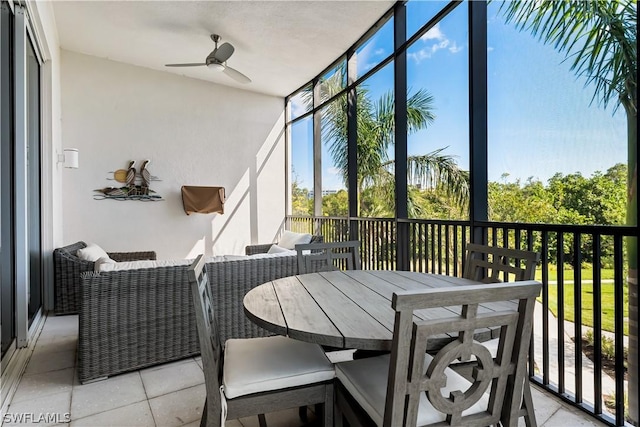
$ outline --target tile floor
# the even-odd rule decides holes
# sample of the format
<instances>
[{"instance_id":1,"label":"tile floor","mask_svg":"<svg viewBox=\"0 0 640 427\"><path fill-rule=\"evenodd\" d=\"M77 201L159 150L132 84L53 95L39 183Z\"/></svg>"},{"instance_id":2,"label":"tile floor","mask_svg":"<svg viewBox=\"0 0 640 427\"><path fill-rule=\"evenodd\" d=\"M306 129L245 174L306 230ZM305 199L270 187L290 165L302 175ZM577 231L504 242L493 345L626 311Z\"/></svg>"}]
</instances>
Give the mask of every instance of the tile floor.
<instances>
[{"instance_id":1,"label":"tile floor","mask_svg":"<svg viewBox=\"0 0 640 427\"><path fill-rule=\"evenodd\" d=\"M205 396L204 380L199 358L191 358L112 377L108 379L84 385L80 384L75 374L75 369L78 322L78 316L52 316L47 319L25 372L4 418L16 414L57 414L50 424L40 421L39 426L62 424L69 421L71 426L198 426ZM538 425L546 427L559 426L599 426L603 424L572 408L534 387L533 397ZM296 409L266 415L269 427L297 427L301 425ZM228 421L228 427L255 427L259 424L256 417ZM4 422L3 426L23 425ZM70 420L64 419L67 413Z\"/></svg>"}]
</instances>

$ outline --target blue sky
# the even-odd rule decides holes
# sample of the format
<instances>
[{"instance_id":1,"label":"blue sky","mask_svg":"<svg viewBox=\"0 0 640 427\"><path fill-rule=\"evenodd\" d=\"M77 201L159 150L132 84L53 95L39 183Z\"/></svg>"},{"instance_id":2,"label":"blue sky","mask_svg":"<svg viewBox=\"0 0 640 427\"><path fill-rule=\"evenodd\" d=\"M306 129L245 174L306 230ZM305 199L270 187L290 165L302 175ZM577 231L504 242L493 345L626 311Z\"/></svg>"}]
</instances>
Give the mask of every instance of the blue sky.
<instances>
[{"instance_id":1,"label":"blue sky","mask_svg":"<svg viewBox=\"0 0 640 427\"><path fill-rule=\"evenodd\" d=\"M565 174L580 172L587 177L599 170L603 172L616 163L626 163L626 119L622 107L614 115L612 105L606 110L596 102L590 104L594 92L592 86L585 86L585 78L577 78L562 55L532 37L528 32L516 30L513 24L506 25L501 15L497 15L498 3L494 2L489 5L488 22L488 55L489 181L525 181L529 178L545 181L558 172ZM468 169L468 56L467 3L458 7L408 49L408 84L412 92L424 87L434 98L435 121L426 129L409 136L408 145L409 154L423 154L446 146L445 153L454 156L461 168ZM392 22L389 22L371 41L358 52L358 67L360 76L392 52ZM408 32L412 34L447 2L436 1L410 1L407 6ZM304 149L293 147L293 163L299 181L304 187L312 188L311 153ZM393 66L388 65L366 81L373 100L393 87ZM323 149L323 189L336 189L344 187L328 155ZM310 125L298 125L293 131L293 141L303 146L310 140Z\"/></svg>"}]
</instances>

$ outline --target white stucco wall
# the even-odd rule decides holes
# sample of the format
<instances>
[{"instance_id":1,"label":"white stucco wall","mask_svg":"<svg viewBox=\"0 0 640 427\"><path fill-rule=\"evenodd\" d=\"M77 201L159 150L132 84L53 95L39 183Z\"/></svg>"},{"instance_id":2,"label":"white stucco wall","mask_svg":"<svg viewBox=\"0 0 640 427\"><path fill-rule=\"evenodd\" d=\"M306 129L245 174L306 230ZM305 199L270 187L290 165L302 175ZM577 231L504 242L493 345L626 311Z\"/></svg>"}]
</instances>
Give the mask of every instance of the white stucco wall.
<instances>
[{"instance_id":1,"label":"white stucco wall","mask_svg":"<svg viewBox=\"0 0 640 427\"><path fill-rule=\"evenodd\" d=\"M62 146L80 149L80 168L63 170L63 241L67 244L80 240L97 243L108 251L156 250L159 259L190 258L202 252L208 255L244 253L244 246L250 243L273 241L282 225L285 212L285 164L283 99L268 96L62 50L61 55ZM166 200L155 202L94 200L95 189L123 185L111 180L114 170L126 168L129 160L137 160L137 167L145 159L150 159L149 171L162 180L152 183L151 188ZM184 214L180 190L182 185L224 186L227 196L224 214Z\"/></svg>"}]
</instances>

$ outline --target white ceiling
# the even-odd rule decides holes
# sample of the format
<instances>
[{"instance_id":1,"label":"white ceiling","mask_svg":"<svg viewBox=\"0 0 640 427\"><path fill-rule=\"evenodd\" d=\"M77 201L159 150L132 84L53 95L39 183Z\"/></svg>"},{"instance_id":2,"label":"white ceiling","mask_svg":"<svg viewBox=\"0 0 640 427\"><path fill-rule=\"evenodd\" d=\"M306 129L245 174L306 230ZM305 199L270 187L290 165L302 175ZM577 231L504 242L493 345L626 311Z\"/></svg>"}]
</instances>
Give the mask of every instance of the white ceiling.
<instances>
[{"instance_id":1,"label":"white ceiling","mask_svg":"<svg viewBox=\"0 0 640 427\"><path fill-rule=\"evenodd\" d=\"M177 74L271 95L286 96L313 78L342 54L395 3L389 0L363 1L179 1L54 1L54 9L61 48L98 57ZM244 85L237 83L225 74L211 70L206 67L166 68L165 63L202 62L215 46L209 36L213 33L219 34L222 42L230 42L236 49L227 64L251 78L252 82Z\"/></svg>"}]
</instances>

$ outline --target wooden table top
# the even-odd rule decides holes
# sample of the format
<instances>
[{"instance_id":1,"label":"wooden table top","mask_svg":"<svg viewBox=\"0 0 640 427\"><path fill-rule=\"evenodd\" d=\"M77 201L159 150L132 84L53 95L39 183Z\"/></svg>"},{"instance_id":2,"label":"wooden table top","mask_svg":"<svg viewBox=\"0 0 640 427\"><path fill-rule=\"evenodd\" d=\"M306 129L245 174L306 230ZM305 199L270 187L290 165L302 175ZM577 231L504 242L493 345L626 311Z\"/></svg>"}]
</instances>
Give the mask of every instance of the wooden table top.
<instances>
[{"instance_id":1,"label":"wooden table top","mask_svg":"<svg viewBox=\"0 0 640 427\"><path fill-rule=\"evenodd\" d=\"M415 290L477 284L478 282L466 279L434 274L399 271L379 271L353 270L315 273L286 277L263 284L249 291L244 297L244 312L251 320L266 330L300 340L340 348L350 348L374 350L390 350L392 340L395 312L391 305L392 293L404 290ZM416 311L416 319L441 319L460 315L460 307L441 307ZM429 349L437 349L451 340L452 336L442 335L429 342ZM491 312L504 309L506 302L481 305L477 312ZM485 330L476 331L475 339L482 341L497 337L498 331Z\"/></svg>"}]
</instances>

